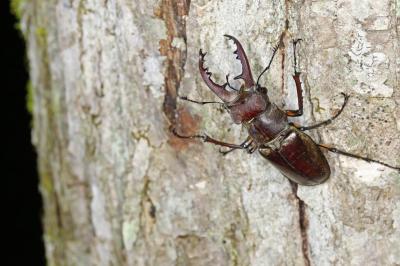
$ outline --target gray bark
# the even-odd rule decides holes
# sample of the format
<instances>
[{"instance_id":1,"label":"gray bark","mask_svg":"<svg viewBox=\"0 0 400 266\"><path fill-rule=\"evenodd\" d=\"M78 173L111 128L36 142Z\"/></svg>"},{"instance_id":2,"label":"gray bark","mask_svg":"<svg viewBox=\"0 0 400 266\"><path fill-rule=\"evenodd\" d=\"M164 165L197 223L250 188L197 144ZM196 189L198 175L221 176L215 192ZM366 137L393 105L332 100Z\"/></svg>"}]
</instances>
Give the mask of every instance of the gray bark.
<instances>
[{"instance_id":1,"label":"gray bark","mask_svg":"<svg viewBox=\"0 0 400 266\"><path fill-rule=\"evenodd\" d=\"M226 73L238 74L241 66L232 54L233 48L221 35L228 34L236 36L245 48L255 75L260 72L271 56L271 49L283 34L284 46L280 48L271 69L261 82L268 87L270 98L282 108L296 108L291 39L302 38L299 58L305 92L305 114L295 122L306 125L329 118L341 105L340 91L351 95L348 107L333 124L309 133L317 142L333 144L342 149L400 166L400 0L278 1L223 0L207 1L172 0L152 1L35 0L20 2L21 25L27 44L34 100L33 119L33 140L38 152L43 200L46 253L50 265L400 265L400 173L382 166L332 154L326 154L332 169L332 176L326 183L313 187L292 187L285 177L257 154L251 155L238 151L222 158L215 146L173 138L169 128L175 126L186 135L204 131L218 139L238 143L246 137L246 131L232 124L228 115L214 106L198 106L175 100L177 93L201 100L216 99L199 77L197 65L199 47L209 52L206 59L214 78L222 82Z\"/></svg>"}]
</instances>

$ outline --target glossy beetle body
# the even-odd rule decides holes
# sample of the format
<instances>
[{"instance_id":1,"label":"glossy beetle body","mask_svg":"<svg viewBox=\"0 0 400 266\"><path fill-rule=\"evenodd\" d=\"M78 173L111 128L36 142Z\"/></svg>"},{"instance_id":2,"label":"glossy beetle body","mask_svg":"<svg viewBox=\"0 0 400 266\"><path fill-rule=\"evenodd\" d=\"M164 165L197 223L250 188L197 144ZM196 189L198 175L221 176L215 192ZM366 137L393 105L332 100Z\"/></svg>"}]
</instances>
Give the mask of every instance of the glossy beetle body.
<instances>
[{"instance_id":1,"label":"glossy beetle body","mask_svg":"<svg viewBox=\"0 0 400 266\"><path fill-rule=\"evenodd\" d=\"M322 183L328 179L330 174L330 170L328 162L318 146L308 135L289 124L285 112L281 110L271 103L266 110L245 125L251 138L255 142L259 152L262 156L268 160L284 174L288 178L293 181L302 185L316 185Z\"/></svg>"},{"instance_id":2,"label":"glossy beetle body","mask_svg":"<svg viewBox=\"0 0 400 266\"><path fill-rule=\"evenodd\" d=\"M257 150L260 154L274 165L288 178L295 183L303 185L316 185L324 182L330 177L330 167L320 147L324 148L329 151L371 162L375 162L391 168L399 170L400 168L388 165L379 161L352 154L321 144L316 144L304 131L331 123L342 111L348 101L348 96L344 94L344 102L338 113L333 117L327 120L308 127L299 127L289 122L288 118L303 115L303 102L300 76L300 72L296 71L296 45L299 40L294 41L294 61L295 65L294 78L297 93L298 105L298 110L282 110L269 100L266 88L259 85L260 76L268 70L278 47L274 48L272 57L268 65L259 76L256 83L254 82L248 60L242 47L238 40L231 36L225 35L228 39L233 40L237 48L235 52L242 65L242 73L234 78L244 80L243 84L238 91L229 84L228 75L226 77L226 83L219 85L211 79L211 73L204 65L205 54L200 49L199 58L199 69L201 77L209 88L223 101L223 105L230 114L234 123L243 125L248 130L248 138L241 144L231 144L214 139L206 135L183 136L178 134L174 128L174 134L181 138L200 138L204 141L232 149L220 153L226 154L236 149L246 149L250 154ZM212 103L216 102L200 102L181 97L182 99L201 104Z\"/></svg>"},{"instance_id":3,"label":"glossy beetle body","mask_svg":"<svg viewBox=\"0 0 400 266\"><path fill-rule=\"evenodd\" d=\"M328 162L318 146L316 144L308 135L291 126L285 133L282 139L276 142L278 147L270 148L259 148L259 153L281 171L286 177L295 182L302 185L316 185L324 182L330 177L330 168Z\"/></svg>"},{"instance_id":4,"label":"glossy beetle body","mask_svg":"<svg viewBox=\"0 0 400 266\"><path fill-rule=\"evenodd\" d=\"M254 82L246 55L240 43L233 36L226 36L230 39L233 40L237 47L235 53L242 64L242 74L237 77L244 79L244 84L239 92L226 90L227 83L222 86L215 84L211 79L211 74L204 66L204 54L200 51L199 69L202 77L205 82L216 95L222 99L234 122L238 124L242 124L247 128L249 136L247 149L251 153L258 150L261 155L268 160L284 174L288 178L293 181L302 185L314 185L319 184L325 181L329 178L330 172L329 164L320 149L310 137L289 124L288 119L290 112L284 111L279 108L269 100L266 88L261 87ZM299 81L299 73L295 73L294 79ZM300 81L295 83L300 86Z\"/></svg>"},{"instance_id":5,"label":"glossy beetle body","mask_svg":"<svg viewBox=\"0 0 400 266\"><path fill-rule=\"evenodd\" d=\"M240 123L247 129L251 145L247 146L250 152L258 150L261 155L268 160L284 174L288 178L294 182L303 185L314 185L321 184L329 178L330 170L328 162L318 146L309 136L292 125L288 121L288 116L286 112L280 109L274 104L270 102L266 94L263 90L255 91L250 90L244 97L240 96L231 102L225 103L234 122L239 124Z\"/></svg>"}]
</instances>

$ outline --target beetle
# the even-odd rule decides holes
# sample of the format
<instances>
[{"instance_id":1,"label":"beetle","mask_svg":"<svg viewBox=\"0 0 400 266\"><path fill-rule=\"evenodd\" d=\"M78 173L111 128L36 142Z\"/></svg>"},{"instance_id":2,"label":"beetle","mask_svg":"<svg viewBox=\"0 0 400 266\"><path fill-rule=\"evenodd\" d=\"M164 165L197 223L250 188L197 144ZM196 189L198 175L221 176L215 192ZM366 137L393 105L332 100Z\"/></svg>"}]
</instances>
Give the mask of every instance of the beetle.
<instances>
[{"instance_id":1,"label":"beetle","mask_svg":"<svg viewBox=\"0 0 400 266\"><path fill-rule=\"evenodd\" d=\"M310 126L299 126L290 122L288 118L301 116L303 112L303 104L302 89L300 77L301 72L297 71L296 46L301 39L293 40L294 64L294 78L297 94L298 110L282 110L269 100L267 88L259 85L260 78L270 67L278 48L279 44L273 48L273 53L269 62L258 77L257 82L253 79L249 63L243 47L237 39L230 35L224 35L228 40L232 40L236 46L235 53L242 66L242 73L233 79L243 79L243 84L239 91L229 84L229 75L226 76L226 82L222 85L215 83L211 78L212 73L204 66L206 53L199 51L199 73L206 84L223 102L200 102L181 96L177 96L183 100L199 104L220 103L229 113L234 123L243 125L248 130L248 136L242 144L232 144L214 139L205 134L201 135L183 136L173 129L173 133L180 138L198 138L213 144L230 148L228 151L219 151L225 155L234 150L244 149L251 153L257 151L277 168L290 180L301 185L317 185L326 181L330 175L330 168L328 162L321 149L322 148L335 153L364 160L368 162L374 162L398 170L399 168L376 160L346 152L327 145L315 143L305 131L329 124L342 112L348 101L349 95L342 93L344 100L340 109L332 118Z\"/></svg>"}]
</instances>

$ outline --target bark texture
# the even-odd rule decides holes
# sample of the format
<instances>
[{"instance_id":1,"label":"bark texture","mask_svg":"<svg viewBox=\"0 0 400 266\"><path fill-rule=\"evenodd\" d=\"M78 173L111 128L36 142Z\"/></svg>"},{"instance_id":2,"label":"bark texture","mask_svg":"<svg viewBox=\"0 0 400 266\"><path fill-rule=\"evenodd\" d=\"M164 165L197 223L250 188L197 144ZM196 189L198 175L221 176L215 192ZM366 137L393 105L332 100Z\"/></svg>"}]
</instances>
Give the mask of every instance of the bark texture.
<instances>
[{"instance_id":1,"label":"bark texture","mask_svg":"<svg viewBox=\"0 0 400 266\"><path fill-rule=\"evenodd\" d=\"M206 64L221 83L227 73L240 74L240 62L234 59L232 43L223 38L223 34L235 35L246 49L255 77L268 61L273 47L282 36L284 45L280 48L271 69L261 82L268 87L270 98L281 107L296 108L291 39L302 38L299 58L305 92L305 116L294 121L306 125L326 119L336 112L342 103L340 91L352 95L347 108L333 124L310 133L317 142L334 144L339 148L400 166L400 0L338 0L334 1L286 0L255 1L249 0L183 0L139 1L117 0L33 0L20 2L21 27L27 42L33 95L33 140L38 152L44 210L45 241L48 265L400 265L400 173L384 167L337 155L327 154L332 171L331 179L323 185L312 187L291 186L287 179L257 154L250 155L237 151L223 158L214 146L174 138L169 131L175 125L184 135L204 131L216 138L238 143L246 137L246 132L232 124L227 114L214 106L197 106L176 100L177 93L201 100L216 99L200 79L197 64L199 47L208 52Z\"/></svg>"}]
</instances>

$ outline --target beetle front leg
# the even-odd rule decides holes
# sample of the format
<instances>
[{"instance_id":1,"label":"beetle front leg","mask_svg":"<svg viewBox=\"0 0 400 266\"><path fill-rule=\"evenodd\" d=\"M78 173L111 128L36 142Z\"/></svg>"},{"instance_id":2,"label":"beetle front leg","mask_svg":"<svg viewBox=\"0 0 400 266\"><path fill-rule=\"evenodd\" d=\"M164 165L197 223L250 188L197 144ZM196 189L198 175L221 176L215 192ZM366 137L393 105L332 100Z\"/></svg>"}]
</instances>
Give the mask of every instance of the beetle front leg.
<instances>
[{"instance_id":1,"label":"beetle front leg","mask_svg":"<svg viewBox=\"0 0 400 266\"><path fill-rule=\"evenodd\" d=\"M217 101L200 101L191 99L186 96L182 96L178 95L177 97L182 100L188 101L189 102L198 104L202 105L209 104L217 104L224 105L225 103ZM235 91L239 91L231 85L229 81L229 74L227 74L226 77L226 81L225 85L229 87L231 89Z\"/></svg>"},{"instance_id":2,"label":"beetle front leg","mask_svg":"<svg viewBox=\"0 0 400 266\"><path fill-rule=\"evenodd\" d=\"M185 136L178 134L175 128L172 131L172 132L176 137L181 138L189 139L193 139L197 138L202 140L204 142L208 142L217 145L221 146L226 147L237 149L243 149L243 147L241 145L228 143L214 139L210 137L205 134L201 135L195 135Z\"/></svg>"},{"instance_id":3,"label":"beetle front leg","mask_svg":"<svg viewBox=\"0 0 400 266\"><path fill-rule=\"evenodd\" d=\"M224 105L224 103L223 102L213 101L199 101L191 99L187 98L189 97L183 96L178 95L178 98L182 100L188 101L189 102L198 104L202 105L209 104L219 104Z\"/></svg>"},{"instance_id":4,"label":"beetle front leg","mask_svg":"<svg viewBox=\"0 0 400 266\"><path fill-rule=\"evenodd\" d=\"M302 115L303 113L303 100L301 83L300 76L301 73L297 70L296 48L298 42L302 40L303 39L298 39L293 41L293 46L294 46L293 50L294 56L294 73L293 78L295 82L297 94L298 104L298 109L296 110L287 110L285 111L287 116L292 117L297 117Z\"/></svg>"},{"instance_id":5,"label":"beetle front leg","mask_svg":"<svg viewBox=\"0 0 400 266\"><path fill-rule=\"evenodd\" d=\"M390 168L400 171L400 167L390 165L384 162L383 162L373 159L354 154L344 151L338 149L328 145L324 144L317 144L318 146L328 150L328 151L342 155L358 159L366 161L370 163L372 162L377 163Z\"/></svg>"}]
</instances>

